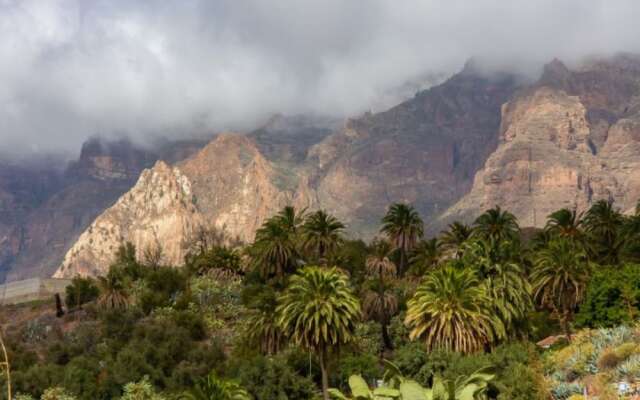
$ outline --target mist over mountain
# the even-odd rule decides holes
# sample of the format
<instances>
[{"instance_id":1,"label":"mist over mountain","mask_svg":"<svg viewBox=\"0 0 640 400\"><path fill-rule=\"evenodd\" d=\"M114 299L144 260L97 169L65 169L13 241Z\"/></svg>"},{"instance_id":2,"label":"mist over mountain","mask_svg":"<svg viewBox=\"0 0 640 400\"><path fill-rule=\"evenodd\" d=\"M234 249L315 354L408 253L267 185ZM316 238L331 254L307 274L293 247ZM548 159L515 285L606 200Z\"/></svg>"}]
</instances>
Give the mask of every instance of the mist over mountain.
<instances>
[{"instance_id":1,"label":"mist over mountain","mask_svg":"<svg viewBox=\"0 0 640 400\"><path fill-rule=\"evenodd\" d=\"M322 3L288 0L238 2L229 0L156 3L123 1L27 1L7 0L0 3L0 119L0 151L5 159L20 154L64 152L71 158L88 136L127 137L142 144L157 136L182 137L230 129L242 131L253 130L275 113L294 114L306 113L342 117L356 115L368 110L381 111L407 98L406 86L420 88L430 85L459 70L467 59L473 56L486 73L511 69L537 78L543 64L557 56L569 65L587 55L640 50L640 28L635 20L640 8L636 1L568 1L502 2L491 0L468 2L405 1L401 2L328 0Z\"/></svg>"}]
</instances>

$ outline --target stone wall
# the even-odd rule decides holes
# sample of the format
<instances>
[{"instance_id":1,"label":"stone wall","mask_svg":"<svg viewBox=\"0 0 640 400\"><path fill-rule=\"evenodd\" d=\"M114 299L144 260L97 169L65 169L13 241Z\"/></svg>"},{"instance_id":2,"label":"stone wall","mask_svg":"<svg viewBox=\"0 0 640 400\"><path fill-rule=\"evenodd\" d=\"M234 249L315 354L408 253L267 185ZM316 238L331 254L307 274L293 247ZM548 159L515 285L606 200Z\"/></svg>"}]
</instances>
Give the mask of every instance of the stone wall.
<instances>
[{"instance_id":1,"label":"stone wall","mask_svg":"<svg viewBox=\"0 0 640 400\"><path fill-rule=\"evenodd\" d=\"M53 279L34 278L30 279L0 285L0 305L17 304L52 298L57 293L63 295L67 286L72 282L68 279Z\"/></svg>"}]
</instances>

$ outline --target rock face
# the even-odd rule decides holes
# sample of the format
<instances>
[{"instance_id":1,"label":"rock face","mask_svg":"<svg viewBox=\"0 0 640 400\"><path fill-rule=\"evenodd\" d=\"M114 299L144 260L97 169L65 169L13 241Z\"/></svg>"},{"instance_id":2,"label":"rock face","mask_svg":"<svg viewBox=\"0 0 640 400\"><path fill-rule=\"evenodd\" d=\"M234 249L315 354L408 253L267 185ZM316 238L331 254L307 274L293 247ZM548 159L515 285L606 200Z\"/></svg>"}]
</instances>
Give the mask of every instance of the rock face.
<instances>
[{"instance_id":1,"label":"rock face","mask_svg":"<svg viewBox=\"0 0 640 400\"><path fill-rule=\"evenodd\" d=\"M256 229L262 222L292 200L293 191L288 189L286 179L260 153L255 143L245 136L238 134L221 134L192 157L172 167L160 161L152 168L143 171L136 185L96 219L83 233L67 253L61 266L53 276L63 278L78 275L98 275L104 273L112 262L116 249L124 242L134 243L140 258L146 249L162 248L163 262L172 265L182 265L188 246L188 241L198 227L212 224L243 240L251 240Z\"/></svg>"},{"instance_id":2,"label":"rock face","mask_svg":"<svg viewBox=\"0 0 640 400\"><path fill-rule=\"evenodd\" d=\"M9 271L10 267L21 253L24 247L25 227L25 221L31 213L43 204L48 193L59 189L61 185L61 174L54 168L50 168L51 163L39 162L31 165L0 164L0 281L2 281Z\"/></svg>"},{"instance_id":3,"label":"rock face","mask_svg":"<svg viewBox=\"0 0 640 400\"><path fill-rule=\"evenodd\" d=\"M285 205L325 209L345 221L352 236L372 238L389 203L401 201L413 203L434 233L453 219L471 220L486 209L498 204L516 214L522 226L543 226L547 214L562 207L586 208L597 199L611 198L624 210L633 209L640 194L640 60L629 55L606 60L593 60L571 70L557 60L549 64L538 81L525 87L507 73L488 77L478 72L472 63L443 84L421 92L413 98L385 112L350 119L332 130L316 122L278 117L250 135L222 134L188 159L169 167L161 163L144 173L135 187L95 221L68 253L57 276L105 273L111 258L107 253L125 240L134 242L140 251L159 242L167 245L166 261L179 264L184 254L180 247L197 224L213 224L248 242L262 222ZM157 187L170 194L172 201L162 200Z\"/></svg>"},{"instance_id":4,"label":"rock face","mask_svg":"<svg viewBox=\"0 0 640 400\"><path fill-rule=\"evenodd\" d=\"M79 159L66 166L60 165L53 168L51 162L30 163L19 166L0 165L0 280L12 281L37 276L50 276L59 267L66 252L89 225L135 183L142 169L149 167L159 158L174 160L179 160L193 153L195 149L203 146L202 141L191 141L164 143L149 149L142 149L127 140L111 141L92 139L83 145Z\"/></svg>"},{"instance_id":5,"label":"rock face","mask_svg":"<svg viewBox=\"0 0 640 400\"><path fill-rule=\"evenodd\" d=\"M230 234L246 241L252 240L256 230L264 220L288 204L312 209L325 208L346 222L352 234L370 237L377 231L379 221L390 201L412 201L428 219L450 205L470 188L474 174L498 143L497 133L500 122L500 108L517 87L510 75L498 75L490 78L482 77L470 66L444 84L419 94L414 98L386 112L351 120L331 132L328 128L336 123L313 119L276 117L262 128L248 135L222 134L189 159L176 164L177 170L187 178L191 186L194 219L223 228ZM151 233L142 234L143 227L152 225L173 226L169 230L175 233L174 242L186 241L188 230L183 228L185 221L175 221L173 215L183 213L180 207L157 214L154 204L121 202L134 192L139 193L140 181L131 192L124 195L116 205L96 220L104 230L118 232L109 238L134 242L140 250L152 244L155 239ZM113 240L101 241L87 230L68 253L57 276L104 273L111 258L100 256L116 246ZM130 215L140 215L145 222L131 231L125 227L133 222L133 217L122 218L124 206L131 207ZM182 254L172 251L171 262L180 263Z\"/></svg>"},{"instance_id":6,"label":"rock face","mask_svg":"<svg viewBox=\"0 0 640 400\"><path fill-rule=\"evenodd\" d=\"M377 231L380 219L390 203L399 201L413 203L427 221L439 215L470 189L474 175L498 144L498 129L500 125L500 108L518 87L514 77L505 73L487 77L476 72L473 64L469 63L462 72L440 85L419 93L413 98L387 111L348 121L345 127L310 149L305 174L313 191L313 206L325 208L347 222L350 230L355 234L370 238Z\"/></svg>"},{"instance_id":7,"label":"rock face","mask_svg":"<svg viewBox=\"0 0 640 400\"><path fill-rule=\"evenodd\" d=\"M173 264L183 263L185 248L184 238L189 237L193 231L201 222L201 216L195 207L193 194L190 181L178 168L172 168L160 160L150 169L144 170L134 187L103 213L85 230L67 253L60 268L54 276L58 278L71 277L77 274L84 275L94 275L104 272L102 266L111 264L116 250L125 239L136 246L140 259L147 248L154 252L161 248L162 261Z\"/></svg>"},{"instance_id":8,"label":"rock face","mask_svg":"<svg viewBox=\"0 0 640 400\"><path fill-rule=\"evenodd\" d=\"M179 164L179 167L190 180L193 186L194 201L202 214L220 228L224 228L229 235L236 236L245 241L252 240L255 231L264 220L292 201L296 180L286 171L278 169L262 155L254 142L244 135L236 134L221 134L194 156Z\"/></svg>"},{"instance_id":9,"label":"rock face","mask_svg":"<svg viewBox=\"0 0 640 400\"><path fill-rule=\"evenodd\" d=\"M518 217L521 225L541 227L550 213L562 207L584 210L597 199L611 199L624 211L632 209L640 197L640 142L638 97L640 93L640 60L625 55L611 60L598 60L588 64L575 71L570 71L557 60L549 64L539 82L523 91L503 107L500 144L475 177L472 190L442 216L444 222L454 219L471 220L485 209L498 205L510 210Z\"/></svg>"}]
</instances>

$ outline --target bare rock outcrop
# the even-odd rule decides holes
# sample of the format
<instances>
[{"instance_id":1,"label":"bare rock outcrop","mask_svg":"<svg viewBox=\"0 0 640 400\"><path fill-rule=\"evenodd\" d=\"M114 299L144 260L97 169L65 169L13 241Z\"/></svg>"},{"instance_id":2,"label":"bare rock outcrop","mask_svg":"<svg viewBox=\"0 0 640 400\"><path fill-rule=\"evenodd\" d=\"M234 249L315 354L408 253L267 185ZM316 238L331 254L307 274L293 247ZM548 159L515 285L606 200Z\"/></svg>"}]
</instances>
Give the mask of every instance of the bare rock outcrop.
<instances>
[{"instance_id":1,"label":"bare rock outcrop","mask_svg":"<svg viewBox=\"0 0 640 400\"><path fill-rule=\"evenodd\" d=\"M500 145L477 174L471 191L441 216L439 226L454 219L470 221L486 209L498 205L511 211L517 216L522 226L543 226L549 213L563 207L585 210L597 199L611 199L623 211L631 210L640 197L640 130L637 97L640 93L640 61L622 57L605 62L598 60L571 72L558 61L551 63L537 84L522 92L503 107Z\"/></svg>"},{"instance_id":2,"label":"bare rock outcrop","mask_svg":"<svg viewBox=\"0 0 640 400\"><path fill-rule=\"evenodd\" d=\"M163 162L157 162L153 168L143 171L136 185L94 221L67 253L55 277L67 277L77 275L99 275L105 273L112 262L115 251L122 243L129 242L135 244L139 257L147 249L162 246L163 262L172 265L182 265L193 232L203 226L216 226L232 236L246 241L252 240L255 231L266 219L291 201L296 182L287 182L288 177L263 157L253 141L242 134L220 134L192 157L172 167Z\"/></svg>"},{"instance_id":3,"label":"bare rock outcrop","mask_svg":"<svg viewBox=\"0 0 640 400\"><path fill-rule=\"evenodd\" d=\"M297 176L291 171L279 169L262 155L254 141L241 134L228 133L219 135L199 152L179 165L180 170L192 181L194 201L198 209L206 219L229 234L246 241L252 240L255 232L265 219L273 214L291 201L297 182Z\"/></svg>"},{"instance_id":4,"label":"bare rock outcrop","mask_svg":"<svg viewBox=\"0 0 640 400\"><path fill-rule=\"evenodd\" d=\"M178 168L170 166L159 160L152 168L143 171L135 186L121 197L115 204L103 213L85 230L67 253L60 267L54 276L59 278L103 274L113 260L115 252L120 245L126 241L132 242L136 247L140 257L146 249L155 246L162 249L163 262L174 264L182 264L186 249L184 241L201 222L201 216L196 208L190 181Z\"/></svg>"}]
</instances>

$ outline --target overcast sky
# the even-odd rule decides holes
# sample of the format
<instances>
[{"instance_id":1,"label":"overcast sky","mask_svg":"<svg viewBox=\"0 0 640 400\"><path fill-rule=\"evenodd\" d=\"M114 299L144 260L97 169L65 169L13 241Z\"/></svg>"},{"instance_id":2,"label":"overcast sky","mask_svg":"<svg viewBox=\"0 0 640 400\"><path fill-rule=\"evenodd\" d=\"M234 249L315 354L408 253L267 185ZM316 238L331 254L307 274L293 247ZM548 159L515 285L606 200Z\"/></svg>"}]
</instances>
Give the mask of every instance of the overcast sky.
<instances>
[{"instance_id":1,"label":"overcast sky","mask_svg":"<svg viewBox=\"0 0 640 400\"><path fill-rule=\"evenodd\" d=\"M477 55L495 67L519 68L535 75L543 63L555 57L571 61L588 54L622 51L640 52L640 1L632 0L425 1L401 0L204 0L146 1L0 0L0 150L21 153L65 150L76 151L87 135L129 135L140 140L155 134L189 135L207 130L249 129L275 112L291 114L306 112L349 116L397 100L388 95L397 87L432 73L452 73L460 69L467 58Z\"/></svg>"}]
</instances>

